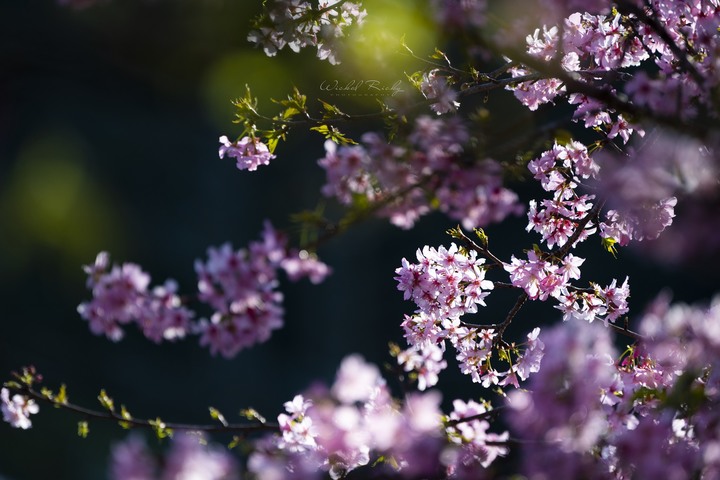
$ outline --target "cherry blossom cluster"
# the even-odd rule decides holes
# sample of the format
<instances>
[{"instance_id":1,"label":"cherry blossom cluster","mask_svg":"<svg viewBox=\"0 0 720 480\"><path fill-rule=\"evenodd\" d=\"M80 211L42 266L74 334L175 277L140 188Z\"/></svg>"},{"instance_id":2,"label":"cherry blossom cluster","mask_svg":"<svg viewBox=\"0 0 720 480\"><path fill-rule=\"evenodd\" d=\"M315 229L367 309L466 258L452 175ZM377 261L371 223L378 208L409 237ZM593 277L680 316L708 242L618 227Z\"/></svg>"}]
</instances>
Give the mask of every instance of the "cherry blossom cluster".
<instances>
[{"instance_id":1,"label":"cherry blossom cluster","mask_svg":"<svg viewBox=\"0 0 720 480\"><path fill-rule=\"evenodd\" d=\"M334 479L340 478L352 471L372 464L376 475L394 478L411 478L436 477L443 474L459 478L471 478L463 475L482 472L498 457L507 454L508 433L497 434L489 431L490 423L481 417L490 407L473 402L454 401L454 411L444 418L440 408L441 398L439 392L409 393L402 406L394 401L376 366L366 363L360 355L351 355L343 360L332 388L316 385L285 404L286 412L278 416L281 433L261 439L248 461L248 469L259 480L280 478L319 479L327 472Z\"/></svg>"},{"instance_id":2,"label":"cherry blossom cluster","mask_svg":"<svg viewBox=\"0 0 720 480\"><path fill-rule=\"evenodd\" d=\"M11 396L10 391L5 387L0 390L0 409L2 412L3 420L15 428L26 429L31 428L32 422L29 415L38 413L39 408L35 401L21 394L15 394Z\"/></svg>"},{"instance_id":3,"label":"cherry blossom cluster","mask_svg":"<svg viewBox=\"0 0 720 480\"><path fill-rule=\"evenodd\" d=\"M242 170L255 171L261 165L268 165L270 161L277 157L273 154L271 154L267 146L257 138L246 136L235 142L230 142L227 136L221 136L219 139L221 145L219 149L219 156L222 160L226 156L237 159L237 169Z\"/></svg>"},{"instance_id":4,"label":"cherry blossom cluster","mask_svg":"<svg viewBox=\"0 0 720 480\"><path fill-rule=\"evenodd\" d=\"M593 2L597 5L582 5L583 14L576 11L561 21L563 28L544 26L526 37L527 53L543 62L556 62L564 72L573 74L572 78L603 88L614 95L617 91L611 84L621 70L639 66L650 59L654 62L656 74L646 70L629 73L630 79L624 83L624 92L634 105L645 108L659 116L689 119L712 109L712 90L720 81L717 63L720 46L717 29L720 24L720 6L715 1L701 2L655 0L642 4L631 1L618 2L618 9L609 14L609 2ZM584 121L586 127L602 128L610 139L620 135L625 143L634 129L623 116L599 101L577 93L569 95L569 103L579 105L575 113L575 119ZM544 78L508 87L524 105L533 110L567 92L565 83L557 78ZM511 70L515 78L531 73L527 67L517 67ZM604 12L596 15L589 11Z\"/></svg>"},{"instance_id":5,"label":"cherry blossom cluster","mask_svg":"<svg viewBox=\"0 0 720 480\"><path fill-rule=\"evenodd\" d=\"M479 478L496 459L509 454L509 448L504 445L509 439L509 431L498 434L489 431L490 422L482 417L492 411L486 404L476 402L472 400L466 402L457 398L453 403L453 410L448 416L446 431L451 444L456 444L458 448L450 450L452 463L448 469L448 477L465 479L474 478Z\"/></svg>"},{"instance_id":6,"label":"cherry blossom cluster","mask_svg":"<svg viewBox=\"0 0 720 480\"><path fill-rule=\"evenodd\" d=\"M720 82L718 63L720 56L720 40L717 33L720 22L720 5L715 1L680 1L654 0L637 15L643 23L636 21L630 16L630 22L639 33L639 41L651 54L658 71L653 77L640 71L625 86L625 91L635 104L646 107L660 115L677 116L683 119L693 118L704 109L713 109L713 90ZM661 91L656 89L662 84Z\"/></svg>"},{"instance_id":7,"label":"cherry blossom cluster","mask_svg":"<svg viewBox=\"0 0 720 480\"><path fill-rule=\"evenodd\" d=\"M217 248L209 247L207 261L196 260L195 267L198 277L199 299L208 304L215 310L209 320L201 319L196 330L201 335L200 344L208 346L212 354L219 353L227 358L235 356L240 350L269 339L272 331L283 326L282 294L279 290L278 269L284 269L292 281L307 277L314 283L320 283L330 272L329 267L305 251L288 250L286 238L266 221L261 240L250 243L247 249L234 250L229 243Z\"/></svg>"},{"instance_id":8,"label":"cherry blossom cluster","mask_svg":"<svg viewBox=\"0 0 720 480\"><path fill-rule=\"evenodd\" d=\"M606 221L600 224L601 236L610 239L622 246L626 245L632 240L656 239L663 230L671 224L675 216L674 209L678 200L674 197L670 197L654 204L646 205L637 205L632 210L621 213L615 210L606 211Z\"/></svg>"},{"instance_id":9,"label":"cherry blossom cluster","mask_svg":"<svg viewBox=\"0 0 720 480\"><path fill-rule=\"evenodd\" d=\"M557 58L563 71L567 72L580 73L603 85L602 71L637 65L648 56L637 38L630 35L631 28L619 23L622 17L618 14L611 18L600 15L574 13L564 20L562 51L559 51L560 32L557 26L539 28L526 38L528 54L544 62L550 62ZM568 103L578 105L573 117L574 121L582 121L586 128L601 129L609 140L619 136L626 144L635 129L623 116L596 99L577 93L573 93L568 96ZM543 104L550 103L558 96L568 95L565 83L557 78L541 78L507 86L523 104L533 111ZM522 66L517 66L510 69L510 73L515 78L531 74L532 70ZM582 76L576 77L584 81L588 81Z\"/></svg>"},{"instance_id":10,"label":"cherry blossom cluster","mask_svg":"<svg viewBox=\"0 0 720 480\"><path fill-rule=\"evenodd\" d=\"M534 250L529 250L527 254L528 259L519 259L512 255L510 264L504 264L504 269L509 273L511 282L515 286L523 289L530 299L545 301L550 297L557 298L566 290L571 279L579 279L581 273L579 267L584 263L585 259L569 254L557 264L551 259L546 258Z\"/></svg>"},{"instance_id":11,"label":"cherry blossom cluster","mask_svg":"<svg viewBox=\"0 0 720 480\"><path fill-rule=\"evenodd\" d=\"M601 168L589 155L585 146L579 142L573 141L565 145L555 144L552 149L544 152L536 159L529 162L528 168L545 191L552 192L554 198L542 201L539 208L536 200L530 200L528 214L529 222L526 230L539 232L549 248L565 247L570 238L575 239L573 246L598 231L588 216L593 208L594 195L579 195L575 190L587 180L597 176ZM615 279L605 288L593 284L591 289L579 289L570 285L571 280L579 280L581 275L580 267L586 260L569 253L560 258L555 255L543 253L538 249L527 251L527 260L517 258L513 255L510 263L504 265L513 285L523 289L530 299L544 301L552 297L561 303L556 307L562 311L564 320L574 317L591 322L597 318L613 322L628 311L629 288L627 279L620 287ZM619 231L624 225L613 210L607 213L609 223L601 223L601 235L608 239L610 230ZM646 212L639 206L638 211Z\"/></svg>"},{"instance_id":12,"label":"cherry blossom cluster","mask_svg":"<svg viewBox=\"0 0 720 480\"><path fill-rule=\"evenodd\" d=\"M555 144L552 149L544 152L536 159L529 162L528 168L545 191L553 193L553 198L541 201L540 207L535 199L530 201L528 215L529 220L527 231L533 230L541 234L548 247L552 248L556 245L561 248L575 232L578 226L594 206L590 201L594 199L594 195L578 195L575 190L584 180L597 175L599 167L589 155L585 146L579 142L573 141L566 145ZM595 231L590 224L586 224L576 241L582 241Z\"/></svg>"},{"instance_id":13,"label":"cherry blossom cluster","mask_svg":"<svg viewBox=\"0 0 720 480\"><path fill-rule=\"evenodd\" d=\"M457 100L458 93L450 87L445 76L441 75L439 70L435 69L423 74L423 78L420 86L420 90L426 99L433 100L430 108L438 114L441 114L456 111L460 104Z\"/></svg>"},{"instance_id":14,"label":"cherry blossom cluster","mask_svg":"<svg viewBox=\"0 0 720 480\"><path fill-rule=\"evenodd\" d=\"M214 311L210 318L193 321L196 314L185 306L177 292L177 284L170 280L163 285L149 289L150 276L135 264L110 265L109 255L101 251L93 265L83 267L88 276L87 287L92 291L93 299L78 306L79 314L88 322L92 332L118 342L124 335L123 326L134 322L139 326L147 338L157 343L182 338L190 333L200 335L200 344L209 347L212 354L219 353L228 358L234 356L242 349L267 340L272 331L283 326L282 294L278 290L278 270L283 269L293 282L306 277L318 284L330 273L329 267L307 252L287 248L287 239L266 222L261 241L251 242L247 249L233 250L230 244L208 250L208 261L196 260L195 267L198 277L198 299L212 307Z\"/></svg>"},{"instance_id":15,"label":"cherry blossom cluster","mask_svg":"<svg viewBox=\"0 0 720 480\"><path fill-rule=\"evenodd\" d=\"M530 380L527 390L514 391L508 395L508 421L521 440L524 473L533 479L538 475L561 478L648 478L655 475L665 478L713 478L720 473L720 462L716 453L720 436L716 427L720 421L716 406L720 395L718 369L720 357L718 330L720 303L716 300L708 307L680 305L670 306L666 297L660 297L648 310L641 321L640 330L645 337L638 345L631 347L620 358L606 329L583 322L567 322L546 331L543 336L547 349L541 371Z\"/></svg>"},{"instance_id":16,"label":"cherry blossom cluster","mask_svg":"<svg viewBox=\"0 0 720 480\"><path fill-rule=\"evenodd\" d=\"M443 355L446 347L446 339L454 347L461 371L470 376L473 382L482 383L486 388L492 385L518 385L518 378L523 380L538 368L544 346L538 339L539 328L528 334L524 352L515 348L516 359L505 372L492 367L492 360L497 333L494 328L468 324L460 319L467 313L478 313L478 305L485 306L484 299L494 287L493 283L485 279L485 258L479 258L474 250L462 251L453 243L450 248L441 247L437 249L426 246L416 254L418 262L414 264L405 259L396 271L399 290L404 292L404 299L413 301L418 308L413 316L406 316L402 324L410 348L399 353L398 360L405 370L416 372L419 390L423 390L436 384L438 380L438 375L447 365Z\"/></svg>"},{"instance_id":17,"label":"cherry blossom cluster","mask_svg":"<svg viewBox=\"0 0 720 480\"><path fill-rule=\"evenodd\" d=\"M713 215L706 212L702 202L710 202L717 197L716 180L718 176L717 141L702 143L695 139L659 129L638 145L632 145L627 156L613 154L608 151L599 152L596 157L602 168L599 186L611 210L606 213L607 219L599 224L601 237L612 239L620 245L626 245L632 240L656 240L643 247L667 259L678 260L702 252L710 253L718 242L711 226ZM680 198L687 206L680 219L681 224L671 229L665 230L675 219L675 207Z\"/></svg>"},{"instance_id":18,"label":"cherry blossom cluster","mask_svg":"<svg viewBox=\"0 0 720 480\"><path fill-rule=\"evenodd\" d=\"M614 359L617 355L607 329L594 324L582 322L567 322L545 331L543 337L546 347L546 353L540 370L529 382L526 390L515 390L508 395L508 405L511 410L506 417L514 431L522 440L533 443L531 448L522 448L523 470L531 479L541 475L560 478L608 478L608 468L596 459L590 457L589 453L611 429L603 401L603 392L607 392L608 402L613 400L614 377L615 373Z\"/></svg>"},{"instance_id":19,"label":"cherry blossom cluster","mask_svg":"<svg viewBox=\"0 0 720 480\"><path fill-rule=\"evenodd\" d=\"M671 224L675 215L674 209L679 196L687 198L705 198L714 195L715 183L718 174L712 144L708 147L693 139L662 131L642 144L628 151L630 158L603 151L598 154L598 161L602 166L600 187L612 210L606 212L607 220L600 224L600 234L606 238L612 238L621 245L625 245L631 240L656 239L665 228Z\"/></svg>"},{"instance_id":20,"label":"cherry blossom cluster","mask_svg":"<svg viewBox=\"0 0 720 480\"><path fill-rule=\"evenodd\" d=\"M108 475L111 480L191 479L214 480L238 480L242 478L237 460L224 446L208 444L201 434L189 434L174 435L169 449L161 458L157 458L150 450L141 436L132 433L126 440L113 446Z\"/></svg>"},{"instance_id":21,"label":"cherry blossom cluster","mask_svg":"<svg viewBox=\"0 0 720 480\"><path fill-rule=\"evenodd\" d=\"M286 46L297 53L302 49L309 46L317 47L317 56L322 60L327 60L332 64L338 64L338 40L345 36L345 30L352 25L361 25L367 13L360 2L352 2L337 0L320 0L315 8L310 2L301 0L274 0L266 11L255 23L255 28L246 36L249 41L262 47L266 55L273 56Z\"/></svg>"},{"instance_id":22,"label":"cherry blossom cluster","mask_svg":"<svg viewBox=\"0 0 720 480\"><path fill-rule=\"evenodd\" d=\"M445 119L422 116L417 118L413 129L404 144L389 144L380 134L368 133L362 136L363 145L345 146L338 147L330 141L325 143L326 155L317 162L326 171L327 182L322 189L323 195L337 198L343 205L352 205L359 198L379 206L378 215L389 218L391 223L402 228L410 229L420 217L435 208L460 221L468 229L501 221L509 215L520 213L517 195L503 186L501 168L494 160L486 159L479 162L465 162L470 153L468 149L469 135L463 123L456 117Z\"/></svg>"},{"instance_id":23,"label":"cherry blossom cluster","mask_svg":"<svg viewBox=\"0 0 720 480\"><path fill-rule=\"evenodd\" d=\"M573 141L566 145L555 144L552 149L544 152L536 159L529 162L528 168L546 191L553 192L553 200L543 200L540 205L534 200L530 200L528 213L529 223L526 230L539 232L549 248L562 247L575 232L577 226L593 208L594 195L586 194L580 195L575 191L586 180L598 177L597 186L614 208L606 211L604 221L599 223L600 236L614 244L625 246L632 240L656 239L672 222L677 199L672 194L686 189L682 184L691 184L693 189L708 181L712 169L699 155L699 147L686 166L676 153L678 148L662 151L649 142L647 153L640 152L630 158L605 152L598 153L599 163L592 158L583 144ZM576 241L583 241L598 230L588 221ZM697 168L697 172L689 172L693 167Z\"/></svg>"},{"instance_id":24,"label":"cherry blossom cluster","mask_svg":"<svg viewBox=\"0 0 720 480\"><path fill-rule=\"evenodd\" d=\"M149 289L151 277L136 264L130 263L111 266L108 252L100 252L97 257L94 264L83 267L88 276L86 284L93 294L92 300L78 305L78 311L82 318L88 321L91 331L97 335L104 335L111 340L118 341L125 335L122 326L136 322L147 338L157 343L163 340L175 340L184 337L190 329L190 323L194 313L182 305L180 298L176 293L177 284L169 279L164 285Z\"/></svg>"}]
</instances>

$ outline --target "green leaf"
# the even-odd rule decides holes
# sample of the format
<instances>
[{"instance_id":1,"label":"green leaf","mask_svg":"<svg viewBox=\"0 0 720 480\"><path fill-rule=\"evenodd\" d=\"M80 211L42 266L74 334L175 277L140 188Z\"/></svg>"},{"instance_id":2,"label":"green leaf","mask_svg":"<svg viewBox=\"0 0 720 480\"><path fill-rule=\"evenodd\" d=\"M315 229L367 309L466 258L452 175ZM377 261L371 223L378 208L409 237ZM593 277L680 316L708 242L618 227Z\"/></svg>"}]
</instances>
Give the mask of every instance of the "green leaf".
<instances>
[{"instance_id":1,"label":"green leaf","mask_svg":"<svg viewBox=\"0 0 720 480\"><path fill-rule=\"evenodd\" d=\"M62 404L67 404L68 398L67 400L66 385L62 384L57 394L54 394L49 388L43 387L41 390L41 395L48 400L52 401L55 407L59 409Z\"/></svg>"},{"instance_id":2,"label":"green leaf","mask_svg":"<svg viewBox=\"0 0 720 480\"><path fill-rule=\"evenodd\" d=\"M393 342L389 342L388 346L389 348L389 353L391 357L396 358L402 351L402 350L398 344Z\"/></svg>"},{"instance_id":3,"label":"green leaf","mask_svg":"<svg viewBox=\"0 0 720 480\"><path fill-rule=\"evenodd\" d=\"M322 104L324 110L323 115L323 120L328 120L335 119L339 117L342 118L349 118L349 115L343 112L336 106L332 104L326 102L320 99L317 100Z\"/></svg>"},{"instance_id":4,"label":"green leaf","mask_svg":"<svg viewBox=\"0 0 720 480\"><path fill-rule=\"evenodd\" d=\"M347 137L335 127L322 124L322 125L311 127L310 130L319 132L327 139L331 139L334 143L342 145L355 145L358 143L353 140Z\"/></svg>"},{"instance_id":5,"label":"green leaf","mask_svg":"<svg viewBox=\"0 0 720 480\"><path fill-rule=\"evenodd\" d=\"M573 140L571 132L563 129L558 129L555 133L554 137L557 144L562 145L566 145L570 144Z\"/></svg>"},{"instance_id":6,"label":"green leaf","mask_svg":"<svg viewBox=\"0 0 720 480\"><path fill-rule=\"evenodd\" d=\"M476 228L475 227L474 232L480 241L482 247L487 249L489 242L488 236L486 234L482 228Z\"/></svg>"},{"instance_id":7,"label":"green leaf","mask_svg":"<svg viewBox=\"0 0 720 480\"><path fill-rule=\"evenodd\" d=\"M499 348L501 349L498 349L498 356L499 360L504 361L508 361L509 363L510 359L509 354L507 350L503 348Z\"/></svg>"},{"instance_id":8,"label":"green leaf","mask_svg":"<svg viewBox=\"0 0 720 480\"><path fill-rule=\"evenodd\" d=\"M266 420L258 411L251 407L246 408L240 411L240 415L244 417L249 420L256 420L263 424L266 423Z\"/></svg>"},{"instance_id":9,"label":"green leaf","mask_svg":"<svg viewBox=\"0 0 720 480\"><path fill-rule=\"evenodd\" d=\"M284 106L288 111L293 111L292 115L306 112L306 96L301 94L297 88L298 87L293 87L293 91L291 95L288 95L287 100L279 100L271 99L275 103Z\"/></svg>"},{"instance_id":10,"label":"green leaf","mask_svg":"<svg viewBox=\"0 0 720 480\"><path fill-rule=\"evenodd\" d=\"M149 420L149 423L155 432L158 439L163 439L168 437L172 437L173 433L172 429L167 427L167 425L162 421L160 417L158 417L154 420Z\"/></svg>"},{"instance_id":11,"label":"green leaf","mask_svg":"<svg viewBox=\"0 0 720 480\"><path fill-rule=\"evenodd\" d=\"M274 153L278 145L280 140L286 140L287 128L284 124L275 129L262 132L264 137L270 153Z\"/></svg>"},{"instance_id":12,"label":"green leaf","mask_svg":"<svg viewBox=\"0 0 720 480\"><path fill-rule=\"evenodd\" d=\"M450 236L455 239L463 239L464 237L460 225L457 226L457 227L446 230L446 234Z\"/></svg>"},{"instance_id":13,"label":"green leaf","mask_svg":"<svg viewBox=\"0 0 720 480\"><path fill-rule=\"evenodd\" d=\"M228 444L228 449L232 450L233 449L237 447L241 442L241 438L238 436L233 436L233 437L232 441Z\"/></svg>"},{"instance_id":14,"label":"green leaf","mask_svg":"<svg viewBox=\"0 0 720 480\"><path fill-rule=\"evenodd\" d=\"M284 110L280 116L279 120L289 120L296 115L302 112L293 107L288 107L288 108Z\"/></svg>"},{"instance_id":15,"label":"green leaf","mask_svg":"<svg viewBox=\"0 0 720 480\"><path fill-rule=\"evenodd\" d=\"M448 66L452 65L446 54L440 50L436 47L433 54L429 57L437 60L444 60L447 64Z\"/></svg>"},{"instance_id":16,"label":"green leaf","mask_svg":"<svg viewBox=\"0 0 720 480\"><path fill-rule=\"evenodd\" d=\"M267 143L268 149L270 153L274 153L279 143L280 138L279 137L275 137L273 138L269 138L267 139Z\"/></svg>"},{"instance_id":17,"label":"green leaf","mask_svg":"<svg viewBox=\"0 0 720 480\"><path fill-rule=\"evenodd\" d=\"M52 390L46 387L42 387L40 391L41 395L45 398L49 400L53 400L54 396Z\"/></svg>"},{"instance_id":18,"label":"green leaf","mask_svg":"<svg viewBox=\"0 0 720 480\"><path fill-rule=\"evenodd\" d=\"M406 73L406 77L412 86L419 90L423 80L423 72L421 71L417 71L409 75Z\"/></svg>"},{"instance_id":19,"label":"green leaf","mask_svg":"<svg viewBox=\"0 0 720 480\"><path fill-rule=\"evenodd\" d=\"M121 405L121 409L120 414L122 418L127 421L122 421L118 422L120 426L124 429L130 429L132 425L129 421L133 419L131 415L124 405Z\"/></svg>"},{"instance_id":20,"label":"green leaf","mask_svg":"<svg viewBox=\"0 0 720 480\"><path fill-rule=\"evenodd\" d=\"M213 407L209 407L209 410L211 418L220 422L223 426L227 427L228 423L225 418L220 411Z\"/></svg>"},{"instance_id":21,"label":"green leaf","mask_svg":"<svg viewBox=\"0 0 720 480\"><path fill-rule=\"evenodd\" d=\"M32 387L36 379L35 370L33 367L27 367L22 369L22 374L20 375L15 374L16 378L25 386Z\"/></svg>"},{"instance_id":22,"label":"green leaf","mask_svg":"<svg viewBox=\"0 0 720 480\"><path fill-rule=\"evenodd\" d=\"M99 394L98 399L100 403L103 407L109 411L114 413L114 404L113 399L108 396L104 389L102 389Z\"/></svg>"},{"instance_id":23,"label":"green leaf","mask_svg":"<svg viewBox=\"0 0 720 480\"><path fill-rule=\"evenodd\" d=\"M89 426L87 421L79 421L78 424L78 428L77 432L79 437L83 438L87 438L87 437L89 433Z\"/></svg>"},{"instance_id":24,"label":"green leaf","mask_svg":"<svg viewBox=\"0 0 720 480\"><path fill-rule=\"evenodd\" d=\"M61 384L60 388L55 398L55 403L64 405L68 403L68 398L65 384Z\"/></svg>"},{"instance_id":25,"label":"green leaf","mask_svg":"<svg viewBox=\"0 0 720 480\"><path fill-rule=\"evenodd\" d=\"M241 123L245 125L247 130L253 130L253 123L259 118L259 114L257 110L257 99L252 96L249 86L246 84L246 92L244 96L232 101L232 103L236 108L235 116L237 120L233 120L233 123Z\"/></svg>"},{"instance_id":26,"label":"green leaf","mask_svg":"<svg viewBox=\"0 0 720 480\"><path fill-rule=\"evenodd\" d=\"M614 239L609 237L607 238L603 238L601 241L603 248L613 255L613 257L617 258L617 249L616 245L617 241Z\"/></svg>"}]
</instances>

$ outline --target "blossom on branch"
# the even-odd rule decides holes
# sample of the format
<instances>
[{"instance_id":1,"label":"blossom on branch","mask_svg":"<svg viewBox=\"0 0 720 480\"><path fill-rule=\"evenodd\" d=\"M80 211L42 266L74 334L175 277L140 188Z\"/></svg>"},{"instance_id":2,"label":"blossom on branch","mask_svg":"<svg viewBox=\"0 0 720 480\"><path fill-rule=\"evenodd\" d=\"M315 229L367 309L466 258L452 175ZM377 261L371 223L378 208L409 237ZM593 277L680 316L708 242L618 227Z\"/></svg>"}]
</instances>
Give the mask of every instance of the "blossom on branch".
<instances>
[{"instance_id":1,"label":"blossom on branch","mask_svg":"<svg viewBox=\"0 0 720 480\"><path fill-rule=\"evenodd\" d=\"M200 343L209 347L212 354L219 353L227 358L235 356L240 350L268 340L272 332L283 325L283 296L279 289L278 270L284 269L293 282L307 276L315 283L322 281L330 272L329 268L305 251L288 250L286 237L275 229L266 221L261 240L250 243L247 249L234 250L228 242L218 248L209 248L207 261L196 260L195 267L198 277L199 299L208 304L215 310L210 319L201 320L197 329L201 336Z\"/></svg>"},{"instance_id":2,"label":"blossom on branch","mask_svg":"<svg viewBox=\"0 0 720 480\"><path fill-rule=\"evenodd\" d=\"M338 64L338 39L345 37L345 30L352 25L361 25L367 13L360 2L353 2L334 0L321 0L315 8L309 1L297 0L273 0L263 14L255 22L255 28L247 36L247 40L262 47L266 55L275 56L277 52L287 46L296 53L308 46L316 46L318 59L328 60L332 64Z\"/></svg>"},{"instance_id":3,"label":"blossom on branch","mask_svg":"<svg viewBox=\"0 0 720 480\"><path fill-rule=\"evenodd\" d=\"M219 353L228 358L234 356L242 349L267 340L273 331L283 325L282 293L278 289L279 284L278 271L284 270L292 282L308 277L313 283L320 283L331 273L331 269L306 250L288 249L286 237L266 222L261 240L250 243L247 249L234 250L228 242L218 248L208 248L208 261L195 261L195 268L198 278L198 300L208 305L214 310L209 319L194 320L195 312L187 308L177 293L178 286L173 280L149 290L150 276L135 264L111 265L107 252L101 252L93 265L84 267L88 277L87 286L93 293L93 299L78 306L78 311L83 319L87 320L93 333L106 336L113 341L119 341L124 335L123 326L135 322L149 340L159 343L164 340L173 341L191 334L200 335L200 344L209 347L212 354Z\"/></svg>"},{"instance_id":4,"label":"blossom on branch","mask_svg":"<svg viewBox=\"0 0 720 480\"><path fill-rule=\"evenodd\" d=\"M268 165L270 161L277 157L270 153L267 146L256 138L247 136L236 142L230 142L227 136L221 136L219 139L221 145L219 149L219 156L222 160L226 156L237 159L237 169L242 170L255 171L261 165Z\"/></svg>"},{"instance_id":5,"label":"blossom on branch","mask_svg":"<svg viewBox=\"0 0 720 480\"><path fill-rule=\"evenodd\" d=\"M423 116L416 119L412 132L407 136L408 146L393 145L377 133L367 133L362 137L363 145L345 146L338 147L330 141L325 143L326 155L317 162L326 172L327 180L321 191L325 196L337 198L344 205L364 204L380 205L377 214L390 219L391 223L405 229L411 228L419 218L436 208L462 223L464 227L469 229L501 221L510 215L520 214L521 210L516 194L503 186L502 170L495 160L485 158L466 164L465 159L470 138L466 127L457 117L439 118Z\"/></svg>"},{"instance_id":6,"label":"blossom on branch","mask_svg":"<svg viewBox=\"0 0 720 480\"><path fill-rule=\"evenodd\" d=\"M149 290L150 276L137 265L132 263L110 266L108 252L100 252L93 266L85 266L84 270L88 276L87 287L93 292L93 300L78 305L78 311L84 320L88 320L91 331L97 335L104 335L111 340L118 341L125 335L122 326L135 322L139 325L147 337L157 343L167 340L182 338L188 333L194 312L184 307L176 293L177 284L170 279L162 286Z\"/></svg>"},{"instance_id":7,"label":"blossom on branch","mask_svg":"<svg viewBox=\"0 0 720 480\"><path fill-rule=\"evenodd\" d=\"M452 89L448 83L446 77L442 76L437 69L424 74L420 86L420 90L426 99L433 100L431 107L438 115L456 111L460 104L457 100L457 92Z\"/></svg>"},{"instance_id":8,"label":"blossom on branch","mask_svg":"<svg viewBox=\"0 0 720 480\"><path fill-rule=\"evenodd\" d=\"M282 432L256 441L257 448L250 456L247 469L259 479L290 478L317 478L324 470L334 479L342 478L351 472L371 464L374 458L373 473L381 477L402 478L435 478L443 474L452 476L465 471L483 474L496 458L507 454L508 450L503 444L508 440L508 433L499 434L491 433L489 420L467 418L489 411L487 407L471 401L466 404L458 400L454 402L455 410L447 417L451 426L443 426L439 392L409 393L401 404L390 397L388 388L375 366L368 364L357 354L343 360L334 385L330 388L320 385L314 386L284 405L288 413L278 416ZM351 368L357 368L362 374L360 379L349 378Z\"/></svg>"},{"instance_id":9,"label":"blossom on branch","mask_svg":"<svg viewBox=\"0 0 720 480\"><path fill-rule=\"evenodd\" d=\"M15 428L26 429L31 428L32 424L29 415L38 413L39 408L34 400L22 395L18 394L10 396L10 391L5 387L0 390L0 409L2 412L3 420Z\"/></svg>"}]
</instances>

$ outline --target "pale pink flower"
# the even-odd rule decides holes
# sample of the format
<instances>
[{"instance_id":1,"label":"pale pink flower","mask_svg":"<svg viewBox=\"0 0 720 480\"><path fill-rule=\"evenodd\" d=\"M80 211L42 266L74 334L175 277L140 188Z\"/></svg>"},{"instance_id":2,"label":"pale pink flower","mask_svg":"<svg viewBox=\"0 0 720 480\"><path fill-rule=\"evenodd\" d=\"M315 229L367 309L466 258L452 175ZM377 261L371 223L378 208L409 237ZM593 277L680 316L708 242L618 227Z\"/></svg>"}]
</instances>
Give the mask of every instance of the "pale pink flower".
<instances>
[{"instance_id":1,"label":"pale pink flower","mask_svg":"<svg viewBox=\"0 0 720 480\"><path fill-rule=\"evenodd\" d=\"M270 153L267 146L256 138L247 136L236 142L230 142L227 136L221 136L219 139L221 145L219 149L219 156L221 159L227 156L237 159L237 169L242 170L255 171L261 165L268 165L270 161L277 157Z\"/></svg>"},{"instance_id":2,"label":"pale pink flower","mask_svg":"<svg viewBox=\"0 0 720 480\"><path fill-rule=\"evenodd\" d=\"M340 402L350 404L356 402L363 402L369 400L372 395L379 384L383 382L380 372L376 366L365 361L362 356L355 354L347 357L343 360L337 373L336 379L332 389L332 393Z\"/></svg>"},{"instance_id":3,"label":"pale pink flower","mask_svg":"<svg viewBox=\"0 0 720 480\"><path fill-rule=\"evenodd\" d=\"M445 76L441 75L439 70L435 69L423 74L423 79L420 85L420 89L425 98L432 100L431 109L438 114L453 112L457 110L460 104L457 100L457 92L450 87Z\"/></svg>"},{"instance_id":4,"label":"pale pink flower","mask_svg":"<svg viewBox=\"0 0 720 480\"><path fill-rule=\"evenodd\" d=\"M31 428L32 424L29 415L38 413L39 408L34 400L20 394L16 394L11 397L8 388L2 388L0 391L0 409L3 415L3 420L8 423L14 428L27 429Z\"/></svg>"},{"instance_id":5,"label":"pale pink flower","mask_svg":"<svg viewBox=\"0 0 720 480\"><path fill-rule=\"evenodd\" d=\"M157 477L157 471L159 466L148 449L143 437L137 434L131 434L123 441L113 445L111 451L111 456L109 464L109 476L110 480L155 480Z\"/></svg>"}]
</instances>

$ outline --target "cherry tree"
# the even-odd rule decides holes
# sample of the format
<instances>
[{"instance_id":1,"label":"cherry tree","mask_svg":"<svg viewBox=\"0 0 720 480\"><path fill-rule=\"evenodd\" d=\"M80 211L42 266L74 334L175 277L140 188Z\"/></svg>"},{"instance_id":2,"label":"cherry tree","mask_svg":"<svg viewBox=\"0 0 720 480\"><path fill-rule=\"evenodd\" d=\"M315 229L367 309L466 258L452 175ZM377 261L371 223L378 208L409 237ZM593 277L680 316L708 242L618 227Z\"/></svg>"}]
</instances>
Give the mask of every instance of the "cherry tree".
<instances>
[{"instance_id":1,"label":"cherry tree","mask_svg":"<svg viewBox=\"0 0 720 480\"><path fill-rule=\"evenodd\" d=\"M156 344L197 337L198 346L227 359L243 356L244 349L268 342L285 321L280 278L317 284L329 279L333 268L322 261L323 246L372 216L409 230L432 211L447 217L447 242L438 245L418 244L411 258L399 258L393 276L408 312L396 321L405 343L389 345L389 368L384 369L349 351L331 384L315 383L289 400L271 416L246 407L241 421L231 421L212 407L207 425L137 417L102 389L98 409L73 403L67 386L51 388L32 366L11 372L1 391L3 419L16 429L41 428L41 408L50 405L79 416L78 435L87 436L95 422L109 421L133 432L112 450L110 474L113 479L168 478L253 478L264 480L299 478L491 478L521 473L529 478L715 478L720 475L720 384L720 304L714 298L701 305L674 304L662 293L645 310L629 303L633 279L624 275L603 283L583 275L584 267L613 258L635 243L660 252L665 229L675 222L683 226L673 248L674 262L691 258L706 232L717 226L717 213L690 207L717 197L720 117L720 4L715 0L638 0L604 1L538 0L537 16L509 18L498 1L433 0L422 3L428 17L444 35L445 44L424 53L402 41L399 53L416 59L423 68L406 74L413 91L388 94L372 112L353 113L294 89L270 111L260 108L251 84L234 100L235 122L219 135L218 158L235 162L239 175L263 175L263 169L292 155L282 145L291 136L309 130L325 150L317 162L326 177L318 196L343 207L338 219L318 209L293 215L300 236L297 240L267 221L256 240L243 247L209 246L205 257L195 260L197 291L185 291L173 280L157 283L135 262L114 263L105 251L84 267L88 296L77 308L90 331L116 343L132 327ZM343 64L344 43L374 14L359 1L273 0L248 27L247 39L270 57L310 49L332 65ZM522 134L511 152L497 150L483 133L493 115L486 98L510 94L534 115L554 114L556 119ZM495 252L494 226L518 215L526 219L525 248L504 259ZM466 378L468 396L450 399L451 409L443 409L439 380L447 368L457 368ZM499 289L515 298L503 319L490 321L482 312ZM151 453L140 430L150 430L168 444L161 461ZM530 302L547 303L544 321L517 320ZM351 124L373 120L378 128L355 136ZM228 449L212 439L217 432L235 435ZM59 2L84 9L94 2Z\"/></svg>"}]
</instances>

